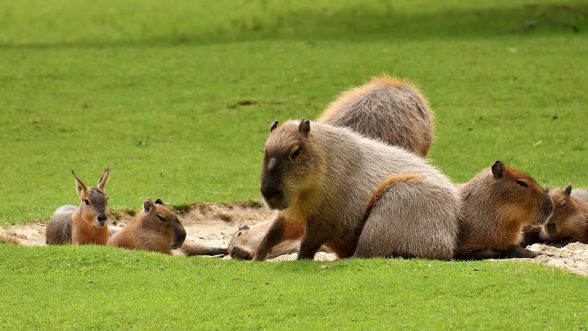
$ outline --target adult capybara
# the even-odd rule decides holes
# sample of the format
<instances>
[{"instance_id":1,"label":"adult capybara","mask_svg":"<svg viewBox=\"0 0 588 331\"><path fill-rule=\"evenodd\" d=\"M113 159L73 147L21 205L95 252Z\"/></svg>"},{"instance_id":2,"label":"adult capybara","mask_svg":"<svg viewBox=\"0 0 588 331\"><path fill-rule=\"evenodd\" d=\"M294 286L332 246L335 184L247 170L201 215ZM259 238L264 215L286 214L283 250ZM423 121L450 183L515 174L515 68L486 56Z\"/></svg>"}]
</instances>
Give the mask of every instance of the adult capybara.
<instances>
[{"instance_id":1,"label":"adult capybara","mask_svg":"<svg viewBox=\"0 0 588 331\"><path fill-rule=\"evenodd\" d=\"M270 128L270 134L265 145L260 189L265 201L270 208L279 210L278 215L256 251L255 260L264 260L273 247L282 242L288 222L299 224L305 229L297 259L312 259L317 251L323 244L331 249L340 257L391 257L395 256L440 259L452 259L457 235L457 215L459 211L459 198L457 190L448 178L423 158L398 147L388 145L362 136L349 129L303 120L289 121L279 127L275 121ZM366 207L369 201L373 203L366 217ZM408 211L407 206L417 209ZM377 192L378 198L371 197Z\"/></svg>"},{"instance_id":2,"label":"adult capybara","mask_svg":"<svg viewBox=\"0 0 588 331\"><path fill-rule=\"evenodd\" d=\"M391 145L401 147L422 156L427 155L433 139L434 123L433 114L426 100L420 92L412 83L396 78L387 76L373 77L371 81L359 87L343 92L336 100L331 103L316 121L341 127L346 127L369 138L376 139Z\"/></svg>"},{"instance_id":3,"label":"adult capybara","mask_svg":"<svg viewBox=\"0 0 588 331\"><path fill-rule=\"evenodd\" d=\"M533 178L521 171L506 165L502 161L497 161L489 168L484 170L468 182L460 186L460 193L462 201L462 211L459 218L459 236L456 257L460 259L513 258L529 258L539 255L520 246L522 228L531 224L544 223L550 215L553 209L553 204L547 190L538 185Z\"/></svg>"}]
</instances>

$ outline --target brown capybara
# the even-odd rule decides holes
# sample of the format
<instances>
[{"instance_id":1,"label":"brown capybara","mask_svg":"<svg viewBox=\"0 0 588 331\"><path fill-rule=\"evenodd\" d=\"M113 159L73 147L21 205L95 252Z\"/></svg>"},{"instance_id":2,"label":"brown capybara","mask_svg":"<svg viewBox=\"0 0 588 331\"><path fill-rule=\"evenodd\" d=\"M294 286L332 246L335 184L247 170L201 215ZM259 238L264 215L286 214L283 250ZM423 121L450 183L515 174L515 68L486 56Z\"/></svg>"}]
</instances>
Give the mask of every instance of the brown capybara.
<instances>
[{"instance_id":1,"label":"brown capybara","mask_svg":"<svg viewBox=\"0 0 588 331\"><path fill-rule=\"evenodd\" d=\"M423 158L398 147L388 145L358 134L350 129L303 120L299 121L289 121L278 128L277 121L270 126L270 134L265 145L260 189L266 203L270 208L279 210L278 215L256 251L254 260L265 260L271 249L283 241L288 223L299 224L305 229L297 259L313 259L316 252L323 244L334 251L340 257L417 257L435 259L452 259L457 235L457 215L459 211L459 196L457 190L447 177ZM370 199L375 201L367 218L364 211ZM370 198L379 187L378 199Z\"/></svg>"},{"instance_id":2,"label":"brown capybara","mask_svg":"<svg viewBox=\"0 0 588 331\"><path fill-rule=\"evenodd\" d=\"M570 183L567 187L550 190L549 192L554 204L554 209L552 214L544 225L540 228L536 228L529 230L525 233L526 237L534 230L538 240L532 242L527 238L525 243L541 242L553 244L561 246L571 242L575 242L588 243L588 201L583 200L585 191L581 190L576 190L572 191L572 186Z\"/></svg>"},{"instance_id":3,"label":"brown capybara","mask_svg":"<svg viewBox=\"0 0 588 331\"><path fill-rule=\"evenodd\" d=\"M171 254L173 249L180 248L184 242L186 235L186 231L175 213L168 209L159 198L154 202L148 198L144 203L144 208L125 226L108 240L108 245L130 249L161 252L167 254Z\"/></svg>"},{"instance_id":4,"label":"brown capybara","mask_svg":"<svg viewBox=\"0 0 588 331\"><path fill-rule=\"evenodd\" d=\"M485 169L468 182L460 187L460 193L462 201L462 211L459 218L459 229L458 247L456 253L457 259L515 258L530 258L539 255L520 246L522 227L534 224L541 224L545 222L553 210L553 203L546 190L536 183L533 178L521 171L506 165L500 161L496 161L489 169Z\"/></svg>"},{"instance_id":5,"label":"brown capybara","mask_svg":"<svg viewBox=\"0 0 588 331\"><path fill-rule=\"evenodd\" d=\"M266 221L250 227L244 224L240 225L238 230L231 239L228 251L231 258L236 259L251 260L253 257L257 248L273 223L272 221ZM286 223L283 238L284 241L272 248L267 257L271 259L279 256L298 252L300 247L300 242L304 232L304 228L296 223ZM323 245L318 251L328 252L332 251Z\"/></svg>"},{"instance_id":6,"label":"brown capybara","mask_svg":"<svg viewBox=\"0 0 588 331\"><path fill-rule=\"evenodd\" d=\"M387 76L373 77L369 82L359 87L343 92L336 100L332 102L317 120L319 122L341 127L346 127L367 137L381 141L387 144L404 148L421 156L427 155L433 139L434 123L433 115L427 101L416 87L409 82L396 78Z\"/></svg>"},{"instance_id":7,"label":"brown capybara","mask_svg":"<svg viewBox=\"0 0 588 331\"><path fill-rule=\"evenodd\" d=\"M72 173L75 179L76 189L81 202L80 206L68 205L62 206L57 209L46 227L46 244L50 245L77 244L96 244L105 245L109 237L109 233L107 223L108 218L107 205L107 198L105 194L104 188L109 177L109 170L105 169L101 177L97 186L88 188L72 169Z\"/></svg>"}]
</instances>

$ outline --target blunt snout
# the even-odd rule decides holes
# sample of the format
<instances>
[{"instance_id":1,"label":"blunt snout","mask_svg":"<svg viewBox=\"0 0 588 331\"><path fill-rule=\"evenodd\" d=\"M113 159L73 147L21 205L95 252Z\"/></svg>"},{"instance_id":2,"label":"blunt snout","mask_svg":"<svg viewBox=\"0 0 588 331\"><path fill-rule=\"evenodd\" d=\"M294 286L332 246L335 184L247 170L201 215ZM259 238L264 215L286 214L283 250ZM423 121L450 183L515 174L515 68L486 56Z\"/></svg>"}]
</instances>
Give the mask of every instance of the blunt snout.
<instances>
[{"instance_id":1,"label":"blunt snout","mask_svg":"<svg viewBox=\"0 0 588 331\"><path fill-rule=\"evenodd\" d=\"M186 237L186 232L182 224L178 222L178 224L175 228L174 237L174 241L171 248L175 249L180 248L183 244L184 241Z\"/></svg>"},{"instance_id":2,"label":"blunt snout","mask_svg":"<svg viewBox=\"0 0 588 331\"><path fill-rule=\"evenodd\" d=\"M260 190L264 198L269 201L275 198L280 198L283 196L283 192L281 188L277 185L273 184L263 183Z\"/></svg>"},{"instance_id":3,"label":"blunt snout","mask_svg":"<svg viewBox=\"0 0 588 331\"><path fill-rule=\"evenodd\" d=\"M107 216L103 214L102 215L98 215L97 218L97 219L99 226L104 226L107 220Z\"/></svg>"},{"instance_id":4,"label":"blunt snout","mask_svg":"<svg viewBox=\"0 0 588 331\"><path fill-rule=\"evenodd\" d=\"M542 211L542 216L543 216L541 221L540 224L545 224L551 217L554 207L553 201L551 199L547 193L546 196L544 200Z\"/></svg>"}]
</instances>

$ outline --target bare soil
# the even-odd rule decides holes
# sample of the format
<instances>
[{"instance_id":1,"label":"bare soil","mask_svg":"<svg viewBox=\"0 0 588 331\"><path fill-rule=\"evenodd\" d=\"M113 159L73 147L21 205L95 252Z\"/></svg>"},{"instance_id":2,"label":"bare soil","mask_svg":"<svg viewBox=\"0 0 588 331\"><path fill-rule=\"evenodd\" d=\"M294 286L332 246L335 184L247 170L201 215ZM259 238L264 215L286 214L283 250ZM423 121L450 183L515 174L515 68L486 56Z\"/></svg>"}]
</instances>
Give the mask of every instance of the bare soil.
<instances>
[{"instance_id":1,"label":"bare soil","mask_svg":"<svg viewBox=\"0 0 588 331\"><path fill-rule=\"evenodd\" d=\"M254 225L258 223L272 219L275 212L268 210L265 206L243 203L235 204L195 204L186 212L180 213L180 218L187 232L187 240L197 242L205 243L216 246L227 246L231 238L237 231L240 224ZM529 261L550 265L565 269L581 275L588 275L588 244L572 243L562 247L557 247L540 244L535 244L528 247L529 249L544 254L534 259L522 259ZM5 227L0 227L0 243L8 243L24 245L45 245L45 222L34 222L33 223L21 224ZM130 214L118 213L114 218L113 227L121 227L133 218ZM336 260L335 254L319 252L316 256L316 260ZM288 254L273 259L273 261L284 261L296 259L296 254Z\"/></svg>"}]
</instances>

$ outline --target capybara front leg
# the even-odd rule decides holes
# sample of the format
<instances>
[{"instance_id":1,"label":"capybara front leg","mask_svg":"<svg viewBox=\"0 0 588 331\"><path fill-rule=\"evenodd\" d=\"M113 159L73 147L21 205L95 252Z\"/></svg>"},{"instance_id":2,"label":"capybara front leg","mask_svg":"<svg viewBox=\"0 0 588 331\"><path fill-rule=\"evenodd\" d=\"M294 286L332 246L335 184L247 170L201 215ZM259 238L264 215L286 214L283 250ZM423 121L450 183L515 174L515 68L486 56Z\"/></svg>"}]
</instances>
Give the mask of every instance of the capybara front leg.
<instances>
[{"instance_id":1,"label":"capybara front leg","mask_svg":"<svg viewBox=\"0 0 588 331\"><path fill-rule=\"evenodd\" d=\"M262 261L266 259L268 255L272 248L280 243L284 240L284 231L286 227L286 220L282 216L278 216L274 221L258 247L254 256L252 260L258 261Z\"/></svg>"},{"instance_id":2,"label":"capybara front leg","mask_svg":"<svg viewBox=\"0 0 588 331\"><path fill-rule=\"evenodd\" d=\"M315 223L309 220L305 234L301 240L300 249L297 259L299 260L310 259L314 259L315 254L326 241L328 239L323 236L324 231L322 231L314 226Z\"/></svg>"},{"instance_id":3,"label":"capybara front leg","mask_svg":"<svg viewBox=\"0 0 588 331\"><path fill-rule=\"evenodd\" d=\"M456 256L456 259L461 260L476 260L493 259L497 259L503 257L503 253L499 251L488 248L482 248L484 249L480 249L464 254L463 254Z\"/></svg>"}]
</instances>

